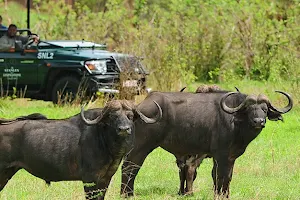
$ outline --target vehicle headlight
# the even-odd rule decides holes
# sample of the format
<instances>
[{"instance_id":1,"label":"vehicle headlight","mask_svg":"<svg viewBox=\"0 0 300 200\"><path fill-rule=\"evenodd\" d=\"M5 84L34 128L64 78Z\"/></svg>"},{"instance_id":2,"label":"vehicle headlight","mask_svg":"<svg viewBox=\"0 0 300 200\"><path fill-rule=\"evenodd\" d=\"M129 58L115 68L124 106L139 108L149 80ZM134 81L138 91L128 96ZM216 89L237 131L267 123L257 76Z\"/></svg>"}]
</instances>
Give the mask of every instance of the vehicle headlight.
<instances>
[{"instance_id":1,"label":"vehicle headlight","mask_svg":"<svg viewBox=\"0 0 300 200\"><path fill-rule=\"evenodd\" d=\"M85 66L89 72L90 71L92 73L99 73L104 74L108 71L107 70L106 60L90 60L92 61L87 61L85 62Z\"/></svg>"}]
</instances>

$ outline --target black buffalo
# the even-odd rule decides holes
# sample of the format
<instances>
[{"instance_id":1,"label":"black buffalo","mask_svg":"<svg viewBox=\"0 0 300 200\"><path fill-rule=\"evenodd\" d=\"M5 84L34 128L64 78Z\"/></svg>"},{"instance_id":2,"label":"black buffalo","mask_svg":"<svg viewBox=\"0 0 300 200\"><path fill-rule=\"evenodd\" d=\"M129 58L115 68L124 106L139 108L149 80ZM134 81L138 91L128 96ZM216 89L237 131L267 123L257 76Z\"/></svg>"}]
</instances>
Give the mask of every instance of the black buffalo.
<instances>
[{"instance_id":1,"label":"black buffalo","mask_svg":"<svg viewBox=\"0 0 300 200\"><path fill-rule=\"evenodd\" d=\"M244 153L249 143L258 136L264 127L266 122L266 118L273 121L282 120L281 114L286 113L292 109L293 103L291 97L285 92L278 92L286 96L289 102L287 106L281 110L274 107L266 96L262 95L255 96L234 92L216 91L218 92L198 93L166 92L156 92L150 93L146 99L142 102L142 112L147 115L151 116L155 108L151 105L151 101L155 100L162 108L163 112L163 116L159 123L147 125L140 120L135 121L136 129L136 143L134 148L123 162L122 171L122 177L121 194L126 195L133 195L134 189L134 181L139 170L148 154L159 146L178 157L190 155L198 155L200 159L207 157L212 157L214 162L212 173L215 193L229 196L229 186L231 179L235 160Z\"/></svg>"},{"instance_id":2,"label":"black buffalo","mask_svg":"<svg viewBox=\"0 0 300 200\"><path fill-rule=\"evenodd\" d=\"M118 167L124 155L132 148L134 140L134 125L133 121L139 117L146 123L153 123L160 119L162 114L160 107L156 104L159 109L159 113L156 118L149 118L144 115L132 103L125 101L109 101L103 109L93 109L86 111L82 109L80 114L74 116L67 119L57 120L30 120L16 121L7 125L0 125L0 189L2 190L8 181L18 170L23 168L30 173L48 182L52 181L77 180L83 181L87 199L104 199L105 193L111 179Z\"/></svg>"}]
</instances>

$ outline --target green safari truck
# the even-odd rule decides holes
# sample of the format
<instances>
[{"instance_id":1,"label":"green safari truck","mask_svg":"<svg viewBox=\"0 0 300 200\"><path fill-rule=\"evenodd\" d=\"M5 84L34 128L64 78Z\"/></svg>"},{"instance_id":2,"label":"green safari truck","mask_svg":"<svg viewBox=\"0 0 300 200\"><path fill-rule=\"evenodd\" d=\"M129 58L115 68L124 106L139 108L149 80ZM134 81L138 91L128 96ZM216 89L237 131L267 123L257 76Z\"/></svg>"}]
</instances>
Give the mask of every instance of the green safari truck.
<instances>
[{"instance_id":1,"label":"green safari truck","mask_svg":"<svg viewBox=\"0 0 300 200\"><path fill-rule=\"evenodd\" d=\"M1 95L15 91L19 92L22 91L24 97L57 102L61 95L70 94L75 95L80 87L84 89L87 95L91 95L97 92L110 93L119 93L120 87L129 87L137 94L143 91L147 91L146 80L148 73L142 64L140 59L132 55L112 52L106 50L106 46L104 45L86 41L62 41L58 40L52 41L48 41L40 40L37 44L33 43L29 45L16 45L15 51L0 52L0 61ZM31 34L29 29L18 30L20 34ZM126 73L125 79L120 78L120 73ZM5 33L5 30L0 30L0 35Z\"/></svg>"}]
</instances>

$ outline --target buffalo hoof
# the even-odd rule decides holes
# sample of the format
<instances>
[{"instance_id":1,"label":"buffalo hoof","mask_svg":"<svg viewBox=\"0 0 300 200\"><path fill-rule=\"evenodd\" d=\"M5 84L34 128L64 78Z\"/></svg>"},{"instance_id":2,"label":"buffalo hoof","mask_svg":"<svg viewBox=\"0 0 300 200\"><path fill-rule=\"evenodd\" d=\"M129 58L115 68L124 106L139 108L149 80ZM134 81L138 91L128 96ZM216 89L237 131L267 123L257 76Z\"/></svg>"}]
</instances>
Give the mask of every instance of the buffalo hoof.
<instances>
[{"instance_id":1,"label":"buffalo hoof","mask_svg":"<svg viewBox=\"0 0 300 200\"><path fill-rule=\"evenodd\" d=\"M120 194L122 198L128 198L134 196L134 193L132 192L121 192L121 194Z\"/></svg>"},{"instance_id":2,"label":"buffalo hoof","mask_svg":"<svg viewBox=\"0 0 300 200\"><path fill-rule=\"evenodd\" d=\"M193 191L192 190L188 190L187 186L185 189L185 191L184 195L189 196L187 195L192 195L193 193Z\"/></svg>"},{"instance_id":3,"label":"buffalo hoof","mask_svg":"<svg viewBox=\"0 0 300 200\"><path fill-rule=\"evenodd\" d=\"M182 195L186 196L193 195L193 191L183 191L179 190L178 193L178 195Z\"/></svg>"},{"instance_id":4,"label":"buffalo hoof","mask_svg":"<svg viewBox=\"0 0 300 200\"><path fill-rule=\"evenodd\" d=\"M186 196L190 196L193 195L193 191L187 191L187 193L186 191L184 195Z\"/></svg>"}]
</instances>

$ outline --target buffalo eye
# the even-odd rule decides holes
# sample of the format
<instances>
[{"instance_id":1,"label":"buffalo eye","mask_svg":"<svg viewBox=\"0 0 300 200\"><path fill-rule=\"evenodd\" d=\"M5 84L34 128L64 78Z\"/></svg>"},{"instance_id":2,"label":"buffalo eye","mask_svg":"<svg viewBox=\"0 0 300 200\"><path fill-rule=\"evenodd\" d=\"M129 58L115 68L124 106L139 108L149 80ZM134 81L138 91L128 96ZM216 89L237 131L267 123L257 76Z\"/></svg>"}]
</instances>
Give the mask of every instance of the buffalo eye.
<instances>
[{"instance_id":1,"label":"buffalo eye","mask_svg":"<svg viewBox=\"0 0 300 200\"><path fill-rule=\"evenodd\" d=\"M131 120L133 120L134 116L133 113L128 113L126 114L128 119Z\"/></svg>"},{"instance_id":2,"label":"buffalo eye","mask_svg":"<svg viewBox=\"0 0 300 200\"><path fill-rule=\"evenodd\" d=\"M268 111L268 109L264 107L262 109L266 114Z\"/></svg>"}]
</instances>

